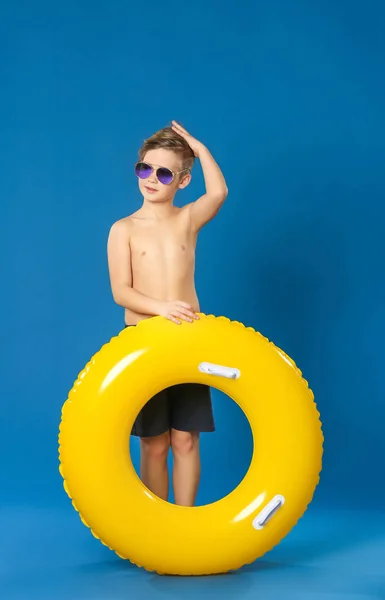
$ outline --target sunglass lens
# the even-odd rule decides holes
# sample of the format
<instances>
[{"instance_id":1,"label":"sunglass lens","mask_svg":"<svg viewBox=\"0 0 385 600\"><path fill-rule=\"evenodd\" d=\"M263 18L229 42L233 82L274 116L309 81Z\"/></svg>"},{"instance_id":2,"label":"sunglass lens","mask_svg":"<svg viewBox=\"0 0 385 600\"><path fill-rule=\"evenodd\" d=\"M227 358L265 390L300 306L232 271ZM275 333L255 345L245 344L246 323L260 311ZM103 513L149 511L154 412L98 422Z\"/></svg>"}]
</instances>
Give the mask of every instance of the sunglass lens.
<instances>
[{"instance_id":1,"label":"sunglass lens","mask_svg":"<svg viewBox=\"0 0 385 600\"><path fill-rule=\"evenodd\" d=\"M166 185L171 183L173 179L173 173L167 168L161 167L157 169L157 177L159 181L163 184L167 184Z\"/></svg>"},{"instance_id":2,"label":"sunglass lens","mask_svg":"<svg viewBox=\"0 0 385 600\"><path fill-rule=\"evenodd\" d=\"M145 163L141 162L140 162L135 165L135 173L139 178L144 179L148 178L151 174L152 170L151 166Z\"/></svg>"}]
</instances>

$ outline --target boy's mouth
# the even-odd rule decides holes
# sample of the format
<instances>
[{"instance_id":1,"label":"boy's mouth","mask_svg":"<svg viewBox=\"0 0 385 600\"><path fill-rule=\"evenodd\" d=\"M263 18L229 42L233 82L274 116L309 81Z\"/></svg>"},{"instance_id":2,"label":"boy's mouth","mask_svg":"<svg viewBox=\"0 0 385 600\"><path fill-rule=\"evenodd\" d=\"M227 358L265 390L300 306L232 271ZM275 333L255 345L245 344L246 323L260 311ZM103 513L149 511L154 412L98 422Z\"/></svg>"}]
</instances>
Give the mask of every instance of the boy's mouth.
<instances>
[{"instance_id":1,"label":"boy's mouth","mask_svg":"<svg viewBox=\"0 0 385 600\"><path fill-rule=\"evenodd\" d=\"M157 189L149 187L150 186L145 186L145 189L150 193L154 193L158 191Z\"/></svg>"}]
</instances>

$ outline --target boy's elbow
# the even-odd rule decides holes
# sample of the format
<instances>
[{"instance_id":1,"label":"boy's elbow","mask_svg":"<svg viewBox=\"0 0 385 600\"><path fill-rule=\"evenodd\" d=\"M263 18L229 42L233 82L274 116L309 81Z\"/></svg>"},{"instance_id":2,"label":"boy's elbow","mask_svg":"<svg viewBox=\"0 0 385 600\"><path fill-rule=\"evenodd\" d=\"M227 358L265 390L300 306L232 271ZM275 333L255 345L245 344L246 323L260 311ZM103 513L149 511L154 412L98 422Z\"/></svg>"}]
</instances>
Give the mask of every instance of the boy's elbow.
<instances>
[{"instance_id":1,"label":"boy's elbow","mask_svg":"<svg viewBox=\"0 0 385 600\"><path fill-rule=\"evenodd\" d=\"M226 199L228 195L228 189L226 185L225 188L219 192L218 193L218 199L219 203L223 203Z\"/></svg>"},{"instance_id":2,"label":"boy's elbow","mask_svg":"<svg viewBox=\"0 0 385 600\"><path fill-rule=\"evenodd\" d=\"M115 303L119 306L122 306L122 303L120 294L118 292L114 292L113 290L112 295L113 299Z\"/></svg>"},{"instance_id":3,"label":"boy's elbow","mask_svg":"<svg viewBox=\"0 0 385 600\"><path fill-rule=\"evenodd\" d=\"M121 287L115 287L117 288L112 288L112 294L114 302L119 306L120 306L124 307L126 302L125 297L126 295Z\"/></svg>"},{"instance_id":4,"label":"boy's elbow","mask_svg":"<svg viewBox=\"0 0 385 600\"><path fill-rule=\"evenodd\" d=\"M217 199L218 204L218 208L220 208L222 206L226 199L228 195L228 189L227 187L219 193Z\"/></svg>"},{"instance_id":5,"label":"boy's elbow","mask_svg":"<svg viewBox=\"0 0 385 600\"><path fill-rule=\"evenodd\" d=\"M226 186L226 188L219 190L214 193L210 195L211 199L211 203L216 205L219 209L226 199L228 194L228 190Z\"/></svg>"}]
</instances>

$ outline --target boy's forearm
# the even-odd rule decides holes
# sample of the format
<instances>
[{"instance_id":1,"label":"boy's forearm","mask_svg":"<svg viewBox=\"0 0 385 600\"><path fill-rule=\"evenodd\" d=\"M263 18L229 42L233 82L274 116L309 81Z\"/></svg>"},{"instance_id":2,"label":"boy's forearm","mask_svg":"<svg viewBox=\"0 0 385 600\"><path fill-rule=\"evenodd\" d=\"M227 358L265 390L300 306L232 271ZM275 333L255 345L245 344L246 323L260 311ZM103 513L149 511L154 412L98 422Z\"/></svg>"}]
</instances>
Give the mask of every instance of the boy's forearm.
<instances>
[{"instance_id":1,"label":"boy's forearm","mask_svg":"<svg viewBox=\"0 0 385 600\"><path fill-rule=\"evenodd\" d=\"M207 147L203 146L199 150L199 157L204 177L206 190L206 194L214 196L226 196L228 191L225 179L221 170Z\"/></svg>"},{"instance_id":2,"label":"boy's forearm","mask_svg":"<svg viewBox=\"0 0 385 600\"><path fill-rule=\"evenodd\" d=\"M159 315L159 307L160 301L145 295L127 285L117 290L114 294L114 299L117 304L136 313L154 316Z\"/></svg>"}]
</instances>

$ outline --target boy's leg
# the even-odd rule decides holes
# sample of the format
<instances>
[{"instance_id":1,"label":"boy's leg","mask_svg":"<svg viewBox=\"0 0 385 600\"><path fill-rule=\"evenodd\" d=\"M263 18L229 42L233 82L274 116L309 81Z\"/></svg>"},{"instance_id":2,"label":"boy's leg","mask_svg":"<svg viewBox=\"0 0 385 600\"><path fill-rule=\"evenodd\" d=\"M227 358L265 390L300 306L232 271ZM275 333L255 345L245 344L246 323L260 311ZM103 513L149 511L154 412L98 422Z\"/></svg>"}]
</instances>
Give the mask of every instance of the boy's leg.
<instances>
[{"instance_id":1,"label":"boy's leg","mask_svg":"<svg viewBox=\"0 0 385 600\"><path fill-rule=\"evenodd\" d=\"M166 501L168 500L169 481L167 463L167 459L170 446L170 432L158 436L141 438L140 476L143 483L156 495Z\"/></svg>"},{"instance_id":2,"label":"boy's leg","mask_svg":"<svg viewBox=\"0 0 385 600\"><path fill-rule=\"evenodd\" d=\"M176 504L187 506L194 506L198 489L201 469L200 458L199 432L211 432L215 430L210 390L207 385L187 383L174 386L168 390L171 404L171 446L174 458L173 479L174 496Z\"/></svg>"},{"instance_id":3,"label":"boy's leg","mask_svg":"<svg viewBox=\"0 0 385 600\"><path fill-rule=\"evenodd\" d=\"M167 390L163 390L150 399L140 411L135 421L132 431L132 435L140 437L140 446L141 450L140 463L140 477L144 484L155 494L166 501L168 497L169 482L167 465L167 461L170 444L170 437L169 402Z\"/></svg>"},{"instance_id":4,"label":"boy's leg","mask_svg":"<svg viewBox=\"0 0 385 600\"><path fill-rule=\"evenodd\" d=\"M173 485L175 501L177 505L193 507L194 505L198 489L200 477L200 462L199 439L199 432L188 432L171 429L171 444L173 455Z\"/></svg>"}]
</instances>

